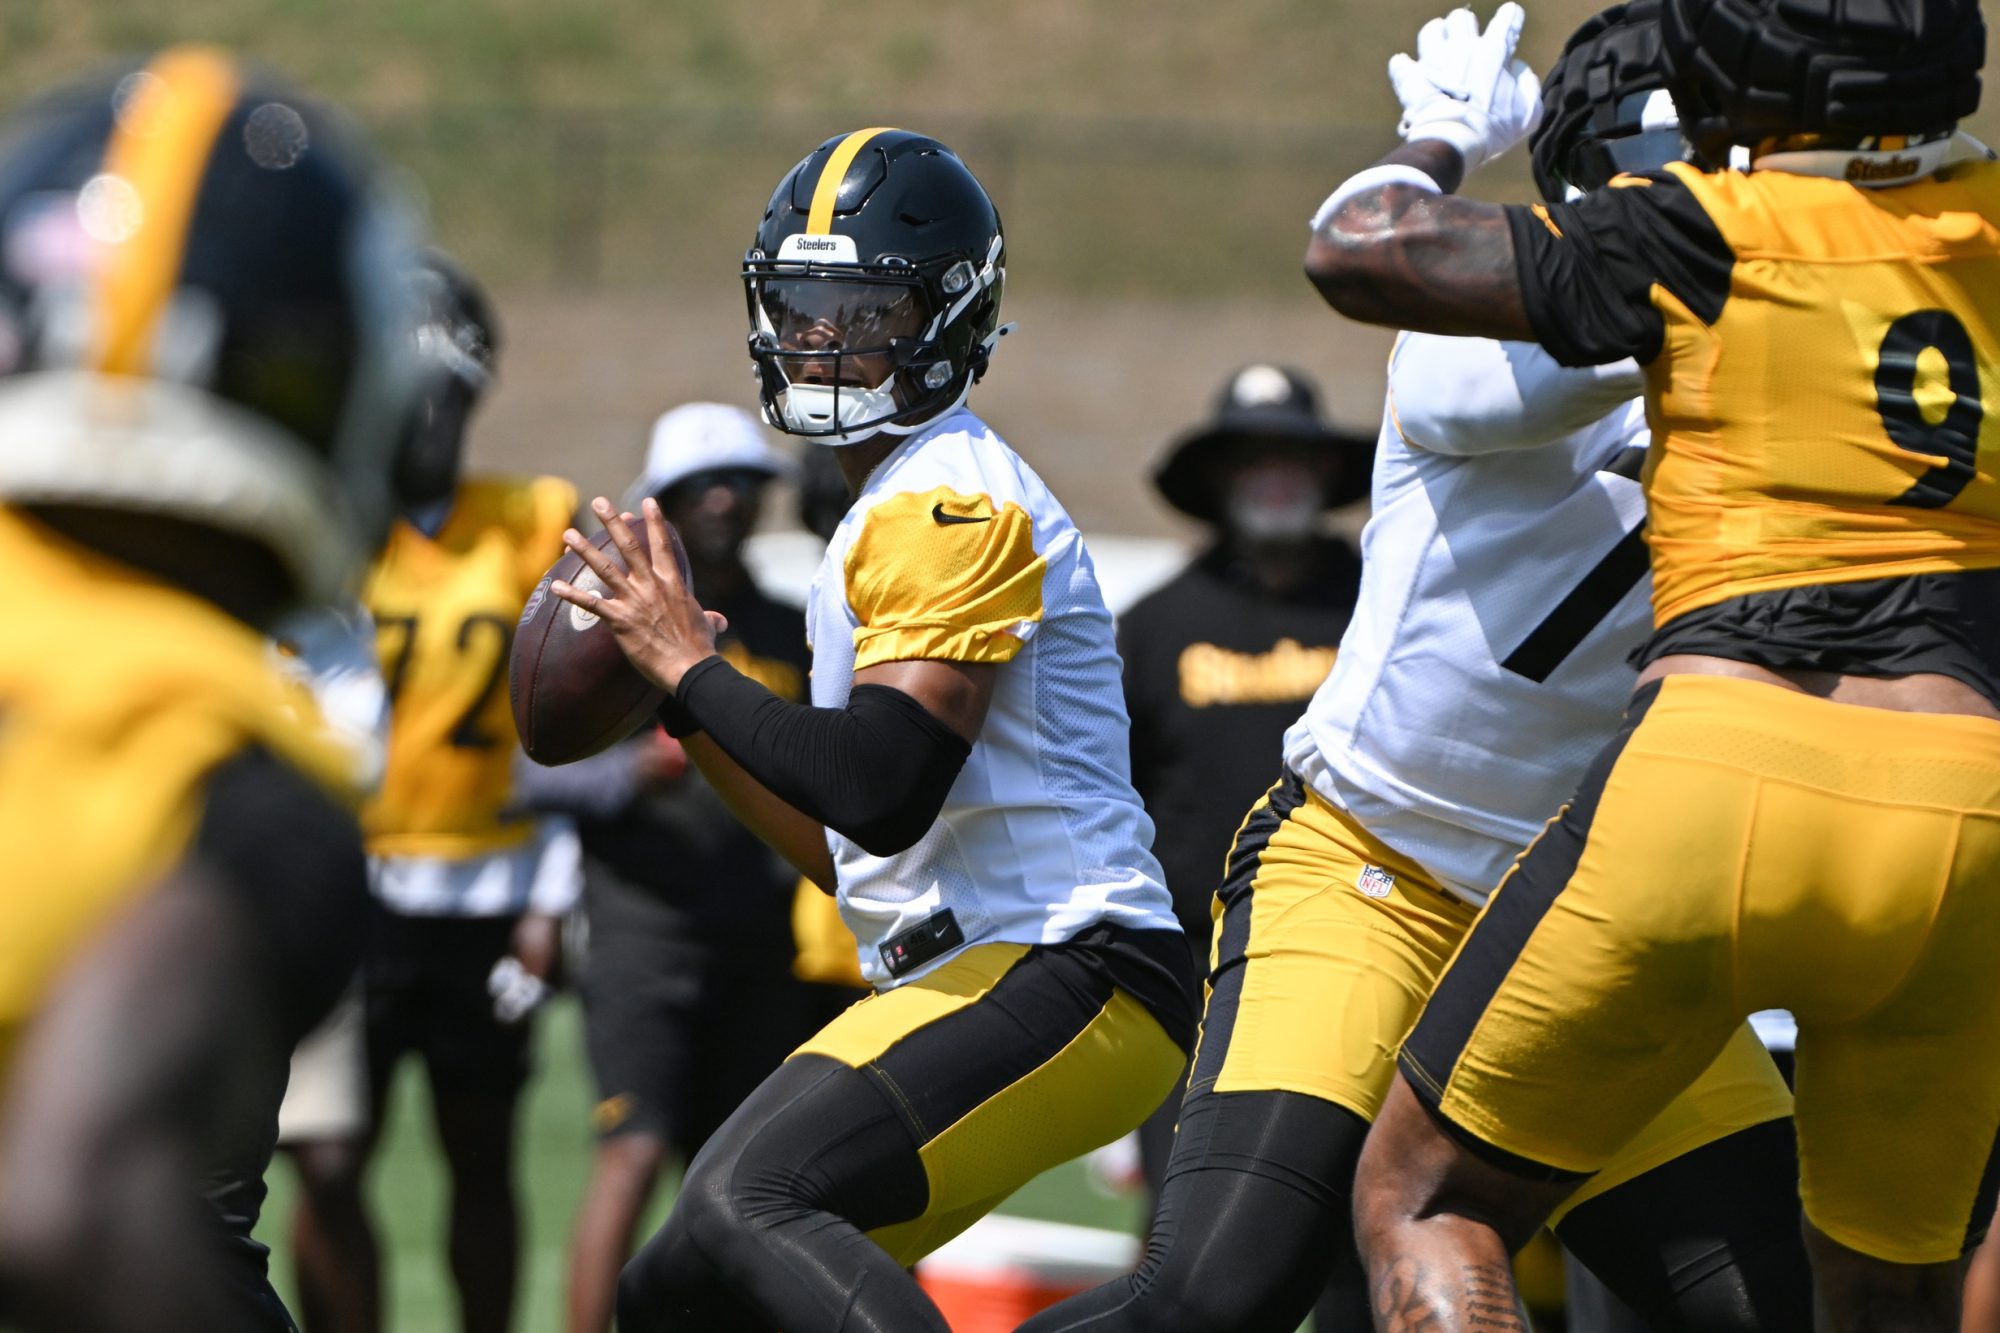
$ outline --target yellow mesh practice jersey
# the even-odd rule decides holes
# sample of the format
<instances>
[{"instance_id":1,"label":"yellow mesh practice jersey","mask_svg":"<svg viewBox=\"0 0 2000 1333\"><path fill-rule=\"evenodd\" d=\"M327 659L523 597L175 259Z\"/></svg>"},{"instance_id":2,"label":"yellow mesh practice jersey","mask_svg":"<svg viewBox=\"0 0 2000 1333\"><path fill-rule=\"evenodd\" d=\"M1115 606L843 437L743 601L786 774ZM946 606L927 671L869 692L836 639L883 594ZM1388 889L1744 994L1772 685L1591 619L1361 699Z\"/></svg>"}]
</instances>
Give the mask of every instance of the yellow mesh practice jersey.
<instances>
[{"instance_id":1,"label":"yellow mesh practice jersey","mask_svg":"<svg viewBox=\"0 0 2000 1333\"><path fill-rule=\"evenodd\" d=\"M20 1030L63 965L97 928L182 859L199 824L208 777L218 766L252 747L263 749L345 800L351 798L351 759L321 733L308 695L278 672L264 638L210 604L75 545L12 509L0 508L0 564L10 584L7 632L0 636L0 856L6 867L0 895L0 1078Z\"/></svg>"},{"instance_id":2,"label":"yellow mesh practice jersey","mask_svg":"<svg viewBox=\"0 0 2000 1333\"><path fill-rule=\"evenodd\" d=\"M375 621L381 669L392 702L387 760L380 791L364 810L363 823L371 855L469 857L521 844L531 835L531 822L503 817L518 743L505 679L513 633L529 592L563 552L561 534L574 518L577 494L566 480L469 479L461 484L448 519L433 538L399 520L367 584L364 600Z\"/></svg>"},{"instance_id":3,"label":"yellow mesh practice jersey","mask_svg":"<svg viewBox=\"0 0 2000 1333\"><path fill-rule=\"evenodd\" d=\"M933 660L993 666L997 679L987 718L933 828L910 849L880 858L829 830L842 916L860 944L862 973L878 987L910 980L972 943L1055 944L1101 921L1142 928L1177 929L1151 844L1153 829L1130 780L1129 727L1111 621L1083 540L1063 507L1026 463L975 416L961 410L911 436L875 468L833 538L810 593L807 624L813 644L812 701L818 707L846 707L856 672L888 661Z\"/></svg>"},{"instance_id":4,"label":"yellow mesh practice jersey","mask_svg":"<svg viewBox=\"0 0 2000 1333\"><path fill-rule=\"evenodd\" d=\"M1911 185L1871 191L1839 180L1765 171L1704 174L1682 163L1645 177L1625 177L1573 204L1509 210L1524 298L1538 338L1565 364L1593 364L1635 355L1647 367L1649 417L1655 444L1647 475L1656 625L1731 598L1799 587L2000 567L2000 484L1984 404L2000 386L2000 346L1990 316L2000 305L2000 166L1978 163L1949 168Z\"/></svg>"}]
</instances>

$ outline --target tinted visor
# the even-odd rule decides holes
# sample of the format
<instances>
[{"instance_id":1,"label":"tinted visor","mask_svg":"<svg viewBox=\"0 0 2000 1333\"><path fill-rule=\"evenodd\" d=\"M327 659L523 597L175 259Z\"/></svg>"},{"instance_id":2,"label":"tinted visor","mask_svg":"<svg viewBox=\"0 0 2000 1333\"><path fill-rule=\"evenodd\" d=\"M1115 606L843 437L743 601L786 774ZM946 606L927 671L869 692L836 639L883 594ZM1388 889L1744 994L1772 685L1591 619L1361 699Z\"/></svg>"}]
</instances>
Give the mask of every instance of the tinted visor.
<instances>
[{"instance_id":1,"label":"tinted visor","mask_svg":"<svg viewBox=\"0 0 2000 1333\"><path fill-rule=\"evenodd\" d=\"M915 284L808 277L760 277L752 280L752 300L760 332L769 336L786 352L842 352L852 355L890 352L894 340L915 338L922 333L929 314L921 287Z\"/></svg>"},{"instance_id":2,"label":"tinted visor","mask_svg":"<svg viewBox=\"0 0 2000 1333\"><path fill-rule=\"evenodd\" d=\"M1570 151L1564 164L1563 177L1567 183L1585 192L1601 188L1618 175L1652 172L1671 162L1688 160L1690 149L1678 128L1662 128L1613 138L1589 139L1578 144Z\"/></svg>"}]
</instances>

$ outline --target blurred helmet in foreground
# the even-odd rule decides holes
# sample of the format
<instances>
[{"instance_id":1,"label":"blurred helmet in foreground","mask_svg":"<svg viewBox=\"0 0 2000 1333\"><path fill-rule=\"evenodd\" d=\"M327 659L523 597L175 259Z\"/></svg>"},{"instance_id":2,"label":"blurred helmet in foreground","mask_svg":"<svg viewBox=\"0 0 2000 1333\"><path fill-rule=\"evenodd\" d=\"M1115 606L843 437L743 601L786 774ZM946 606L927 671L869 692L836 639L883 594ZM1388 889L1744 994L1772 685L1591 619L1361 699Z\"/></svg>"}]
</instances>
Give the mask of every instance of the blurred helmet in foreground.
<instances>
[{"instance_id":1,"label":"blurred helmet in foreground","mask_svg":"<svg viewBox=\"0 0 2000 1333\"><path fill-rule=\"evenodd\" d=\"M393 511L391 473L418 387L409 273L417 261L407 214L390 199L373 158L332 114L209 47L172 47L139 66L43 98L17 115L0 140L0 499L145 512L202 524L269 548L307 599L335 595L377 546Z\"/></svg>"}]
</instances>

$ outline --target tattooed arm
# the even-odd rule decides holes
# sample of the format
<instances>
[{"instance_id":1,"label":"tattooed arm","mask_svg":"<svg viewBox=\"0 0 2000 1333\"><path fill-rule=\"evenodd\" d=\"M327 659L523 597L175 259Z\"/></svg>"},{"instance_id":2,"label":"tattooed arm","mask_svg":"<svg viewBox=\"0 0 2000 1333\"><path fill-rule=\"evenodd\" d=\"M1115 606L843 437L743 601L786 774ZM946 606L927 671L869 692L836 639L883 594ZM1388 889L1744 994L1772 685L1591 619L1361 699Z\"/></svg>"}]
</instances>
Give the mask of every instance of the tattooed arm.
<instances>
[{"instance_id":1,"label":"tattooed arm","mask_svg":"<svg viewBox=\"0 0 2000 1333\"><path fill-rule=\"evenodd\" d=\"M1375 1328L1381 1333L1448 1333L1452 1330L1466 1330L1470 1333L1531 1333L1531 1326L1513 1291L1511 1274L1503 1264L1471 1263L1458 1266L1453 1275L1412 1258L1396 1260L1380 1275L1371 1294Z\"/></svg>"},{"instance_id":2,"label":"tattooed arm","mask_svg":"<svg viewBox=\"0 0 2000 1333\"><path fill-rule=\"evenodd\" d=\"M1305 255L1306 274L1333 309L1357 321L1429 333L1534 342L1517 275L1514 243L1503 207L1432 193L1415 184L1389 183L1353 194L1317 224ZM1464 173L1461 153L1443 140L1419 139L1390 152L1377 166L1415 168L1447 191L1457 188Z\"/></svg>"},{"instance_id":3,"label":"tattooed arm","mask_svg":"<svg viewBox=\"0 0 2000 1333\"><path fill-rule=\"evenodd\" d=\"M1461 8L1425 24L1418 34L1415 55L1397 54L1388 63L1389 80L1404 111L1398 129L1406 143L1369 170L1345 182L1320 210L1306 258L1307 274L1333 308L1356 320L1416 331L1522 340L1531 337L1515 272L1513 243L1503 209L1449 198L1467 174L1528 138L1540 117L1540 84L1515 53L1525 17L1520 5L1506 0L1482 32L1471 10Z\"/></svg>"}]
</instances>

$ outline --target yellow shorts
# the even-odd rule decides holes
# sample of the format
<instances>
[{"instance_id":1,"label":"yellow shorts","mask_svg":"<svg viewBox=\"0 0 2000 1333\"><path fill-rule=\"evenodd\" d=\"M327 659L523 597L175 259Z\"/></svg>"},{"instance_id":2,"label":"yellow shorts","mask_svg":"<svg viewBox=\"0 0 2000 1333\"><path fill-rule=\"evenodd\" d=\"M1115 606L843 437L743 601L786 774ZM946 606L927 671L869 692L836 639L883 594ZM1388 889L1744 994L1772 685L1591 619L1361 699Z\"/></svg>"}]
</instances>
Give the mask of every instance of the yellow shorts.
<instances>
[{"instance_id":1,"label":"yellow shorts","mask_svg":"<svg viewBox=\"0 0 2000 1333\"><path fill-rule=\"evenodd\" d=\"M1798 1019L1796 1118L1806 1216L1836 1242L1887 1261L1916 1264L1955 1260L1965 1244L1980 1178L2000 1125L2000 987L2000 724L1968 717L1906 714L1839 704L1768 685L1728 678L1675 675L1636 697L1624 728L1490 901L1404 1047L1401 1064L1420 1097L1501 1159L1572 1172L1597 1171L1728 1043L1748 1012L1787 1007Z\"/></svg>"},{"instance_id":2,"label":"yellow shorts","mask_svg":"<svg viewBox=\"0 0 2000 1333\"><path fill-rule=\"evenodd\" d=\"M868 1233L905 1267L956 1235L1040 1172L1091 1150L1133 1129L1167 1097L1185 1067L1185 1045L1168 1031L1192 1023L1186 994L1187 948L1179 931L1135 931L1099 926L1071 945L1040 947L996 943L971 947L932 973L855 1003L794 1054L827 1056L874 1075L924 1137L919 1152L930 1188L924 1213Z\"/></svg>"},{"instance_id":3,"label":"yellow shorts","mask_svg":"<svg viewBox=\"0 0 2000 1333\"><path fill-rule=\"evenodd\" d=\"M1423 870L1380 843L1355 820L1289 775L1253 811L1238 834L1217 899L1211 977L1189 1091L1292 1091L1332 1101L1371 1121L1379 1112L1395 1072L1396 1050L1475 918L1475 910L1436 885ZM1791 1113L1791 1097L1773 1062L1743 1024L1704 1071L1691 1072L1688 1085L1568 1199L1561 1212L1704 1144Z\"/></svg>"}]
</instances>

